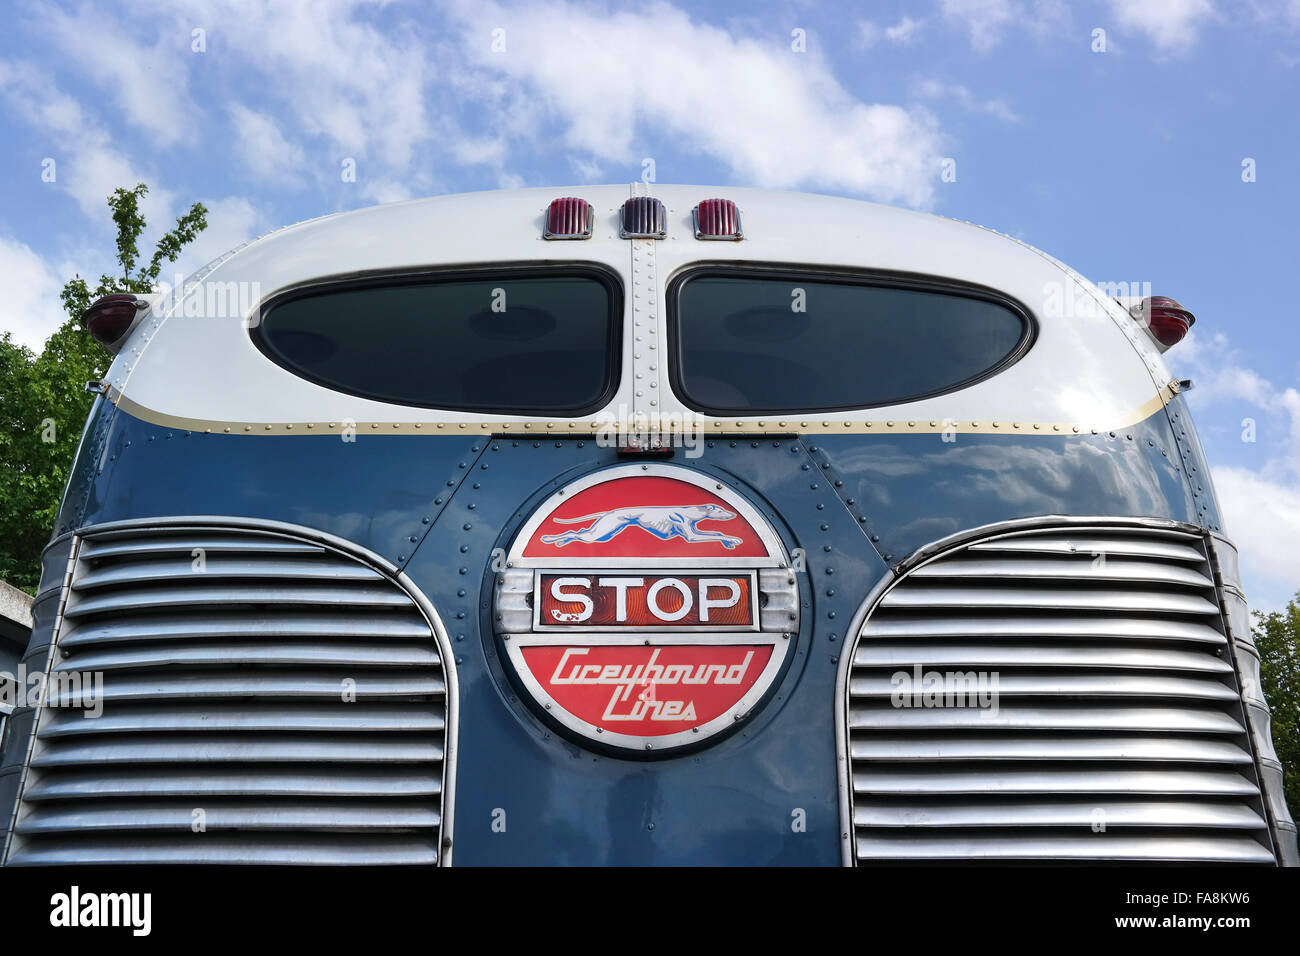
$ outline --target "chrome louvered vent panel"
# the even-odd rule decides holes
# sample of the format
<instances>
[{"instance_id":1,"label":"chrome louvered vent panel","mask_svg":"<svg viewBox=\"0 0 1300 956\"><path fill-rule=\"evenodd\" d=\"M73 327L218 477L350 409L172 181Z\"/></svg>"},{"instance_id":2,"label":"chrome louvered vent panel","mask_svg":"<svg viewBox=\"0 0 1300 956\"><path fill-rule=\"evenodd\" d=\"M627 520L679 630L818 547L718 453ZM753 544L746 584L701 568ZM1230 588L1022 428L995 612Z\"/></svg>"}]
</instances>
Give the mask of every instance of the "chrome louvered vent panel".
<instances>
[{"instance_id":1,"label":"chrome louvered vent panel","mask_svg":"<svg viewBox=\"0 0 1300 956\"><path fill-rule=\"evenodd\" d=\"M43 707L9 854L9 863L149 862L254 863L435 863L439 859L448 706L445 673L431 624L412 597L383 572L331 546L268 531L198 527L93 531L81 541L54 655L49 702L77 704L77 686L57 687L60 675L102 674L102 715L90 719L72 705Z\"/></svg>"},{"instance_id":2,"label":"chrome louvered vent panel","mask_svg":"<svg viewBox=\"0 0 1300 956\"><path fill-rule=\"evenodd\" d=\"M885 593L863 624L848 674L847 724L853 845L858 861L942 860L1187 861L1271 863L1274 859L1236 677L1203 541L1198 535L1147 527L1105 526L1019 531L965 545L913 568Z\"/></svg>"}]
</instances>

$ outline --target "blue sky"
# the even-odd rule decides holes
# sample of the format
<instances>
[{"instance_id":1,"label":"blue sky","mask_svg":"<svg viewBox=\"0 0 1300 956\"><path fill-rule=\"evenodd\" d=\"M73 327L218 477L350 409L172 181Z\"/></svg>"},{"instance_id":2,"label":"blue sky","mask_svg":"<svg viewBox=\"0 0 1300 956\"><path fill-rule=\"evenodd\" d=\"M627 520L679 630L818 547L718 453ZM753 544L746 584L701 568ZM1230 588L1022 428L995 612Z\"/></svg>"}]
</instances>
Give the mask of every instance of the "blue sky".
<instances>
[{"instance_id":1,"label":"blue sky","mask_svg":"<svg viewBox=\"0 0 1300 956\"><path fill-rule=\"evenodd\" d=\"M113 231L103 200L115 186L149 182L151 223L161 228L197 199L208 205L210 228L180 265L185 272L248 238L301 219L413 196L512 186L631 181L653 157L657 181L794 188L894 203L976 222L1025 239L1099 282L1147 283L1197 312L1197 330L1167 356L1176 372L1197 382L1191 397L1232 535L1242 544L1252 604L1277 608L1300 586L1300 344L1284 279L1300 271L1300 123L1300 0L1157 0L1068 4L1051 0L927 0L923 2L679 4L325 2L252 3L245 0L141 0L131 5L17 2L7 3L0 45L0 327L35 348L60 321L57 290L70 274L96 275L110 267ZM956 181L941 181L944 160L955 162ZM1245 419L1255 422L1255 442L1242 440ZM355 183L340 176L348 159L355 161ZM1254 182L1242 181L1246 160L1253 160Z\"/></svg>"}]
</instances>

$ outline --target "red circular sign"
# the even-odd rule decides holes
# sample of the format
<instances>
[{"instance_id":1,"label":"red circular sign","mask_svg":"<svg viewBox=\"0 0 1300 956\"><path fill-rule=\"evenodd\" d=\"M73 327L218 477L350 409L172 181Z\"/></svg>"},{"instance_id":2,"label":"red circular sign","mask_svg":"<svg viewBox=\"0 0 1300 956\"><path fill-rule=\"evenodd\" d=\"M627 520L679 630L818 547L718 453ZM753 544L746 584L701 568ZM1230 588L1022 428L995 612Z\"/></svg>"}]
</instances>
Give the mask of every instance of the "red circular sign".
<instances>
[{"instance_id":1,"label":"red circular sign","mask_svg":"<svg viewBox=\"0 0 1300 956\"><path fill-rule=\"evenodd\" d=\"M556 492L540 506L521 531L497 580L496 617L506 659L542 714L581 737L607 747L644 752L694 745L739 724L751 713L780 674L798 628L798 586L779 538L755 507L729 485L690 469L669 465L622 465L596 472Z\"/></svg>"}]
</instances>

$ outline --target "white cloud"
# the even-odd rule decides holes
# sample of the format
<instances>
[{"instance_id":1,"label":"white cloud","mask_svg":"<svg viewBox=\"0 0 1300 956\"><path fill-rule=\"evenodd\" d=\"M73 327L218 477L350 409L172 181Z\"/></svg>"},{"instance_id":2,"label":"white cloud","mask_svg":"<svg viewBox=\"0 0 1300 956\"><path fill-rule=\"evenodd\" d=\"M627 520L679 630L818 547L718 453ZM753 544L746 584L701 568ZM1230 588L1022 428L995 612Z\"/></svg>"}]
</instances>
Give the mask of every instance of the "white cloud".
<instances>
[{"instance_id":1,"label":"white cloud","mask_svg":"<svg viewBox=\"0 0 1300 956\"><path fill-rule=\"evenodd\" d=\"M490 165L499 167L507 158L507 148L505 140L499 137L482 137L464 136L451 146L451 152L454 159L462 165Z\"/></svg>"},{"instance_id":2,"label":"white cloud","mask_svg":"<svg viewBox=\"0 0 1300 956\"><path fill-rule=\"evenodd\" d=\"M183 140L196 116L187 94L190 51L188 30L176 28L171 22L157 25L155 42L147 45L136 38L145 28L138 23L130 31L123 26L121 18L111 18L84 4L72 13L49 4L35 20L61 53L61 63L71 70L84 72L114 97L127 121L148 133L153 141L169 146Z\"/></svg>"},{"instance_id":3,"label":"white cloud","mask_svg":"<svg viewBox=\"0 0 1300 956\"><path fill-rule=\"evenodd\" d=\"M1213 480L1226 531L1240 549L1243 577L1252 606L1265 610L1278 609L1300 589L1300 520L1300 392L1294 387L1279 387L1258 372L1242 364L1240 356L1221 333L1206 337L1191 333L1171 356L1176 358L1179 376L1190 375L1196 384L1187 397L1199 419L1212 412L1231 421L1235 432L1239 414L1243 436L1249 434L1263 463L1255 470L1224 462L1213 467Z\"/></svg>"},{"instance_id":4,"label":"white cloud","mask_svg":"<svg viewBox=\"0 0 1300 956\"><path fill-rule=\"evenodd\" d=\"M249 0L150 0L158 16L208 29L210 70L239 92L227 106L249 171L261 178L303 159L326 185L347 157L356 161L358 195L387 202L443 187L437 166L487 168L499 185L526 184L535 174L516 159L522 153L579 157L584 179L600 168L615 178L635 178L651 143L670 138L675 150L712 157L745 184L821 188L924 207L932 204L942 154L938 124L926 109L871 103L848 94L817 50L801 55L761 34L711 27L666 2L611 14L596 6L553 0L504 7L452 0L444 7L454 26L449 36L407 7L376 0L290 0L272 5ZM910 43L922 22L905 16L881 32L888 42ZM249 82L266 91L254 111L238 104ZM504 28L507 53L494 53L492 30ZM654 69L630 68L629 57L655 56ZM660 161L659 179L674 178Z\"/></svg>"},{"instance_id":5,"label":"white cloud","mask_svg":"<svg viewBox=\"0 0 1300 956\"><path fill-rule=\"evenodd\" d=\"M907 44L913 41L923 25L922 21L916 20L910 17L904 16L898 23L885 29L885 38L892 42L902 44Z\"/></svg>"},{"instance_id":6,"label":"white cloud","mask_svg":"<svg viewBox=\"0 0 1300 956\"><path fill-rule=\"evenodd\" d=\"M1009 0L941 0L941 11L945 18L955 22L968 32L973 47L980 52L987 52L1000 43L1008 26L1013 25L1018 15L1018 7Z\"/></svg>"},{"instance_id":7,"label":"white cloud","mask_svg":"<svg viewBox=\"0 0 1300 956\"><path fill-rule=\"evenodd\" d=\"M927 99L952 101L967 112L982 113L993 116L1006 122L1018 123L1022 120L1003 99L979 99L966 87L960 84L943 82L933 78L922 81L917 87L917 94Z\"/></svg>"},{"instance_id":8,"label":"white cloud","mask_svg":"<svg viewBox=\"0 0 1300 956\"><path fill-rule=\"evenodd\" d=\"M895 25L882 27L870 21L863 20L858 23L858 46L866 48L873 46L882 39L897 45L910 45L920 32L925 22L904 15Z\"/></svg>"},{"instance_id":9,"label":"white cloud","mask_svg":"<svg viewBox=\"0 0 1300 956\"><path fill-rule=\"evenodd\" d=\"M1215 13L1210 0L1142 0L1138 3L1131 0L1109 0L1111 13L1122 28L1144 34L1161 53L1183 52L1195 44L1200 24Z\"/></svg>"},{"instance_id":10,"label":"white cloud","mask_svg":"<svg viewBox=\"0 0 1300 956\"><path fill-rule=\"evenodd\" d=\"M536 138L546 130L557 130L568 150L602 164L640 167L648 136L671 140L675 149L711 157L748 184L780 188L807 186L840 190L921 207L931 204L941 151L938 125L926 111L862 102L847 93L816 53L795 54L785 45L738 35L693 20L679 8L662 3L610 15L570 3L550 2L514 8L459 2L453 9L462 26L461 52L471 70L488 78L477 85L500 130ZM504 28L508 53L492 53L490 27ZM581 68L556 50L582 50ZM638 68L628 57L652 59L654 68ZM500 75L514 81L504 89L489 82ZM672 172L659 162L658 178L670 181Z\"/></svg>"},{"instance_id":11,"label":"white cloud","mask_svg":"<svg viewBox=\"0 0 1300 956\"><path fill-rule=\"evenodd\" d=\"M335 178L344 158L356 159L359 185L366 189L365 175L378 180L368 186L372 194L392 194L391 180L399 179L418 189L432 182L431 174L412 163L418 149L436 136L443 143L455 143L459 137L450 134L450 111L432 112L425 91L435 76L435 57L416 20L377 26L370 21L377 11L403 12L379 0L290 0L269 4L254 0L153 0L159 15L174 16L179 9L185 18L208 29L210 47L220 36L222 53L216 67L227 70L230 82L256 82L265 110L252 118L232 106L232 116L248 136L259 137L271 156L287 147L290 158L296 154L290 143L324 140L320 168ZM271 107L280 121L273 135L269 128Z\"/></svg>"},{"instance_id":12,"label":"white cloud","mask_svg":"<svg viewBox=\"0 0 1300 956\"><path fill-rule=\"evenodd\" d=\"M1272 480L1239 467L1218 467L1213 470L1214 485L1223 513L1225 530L1239 548L1243 578L1251 608L1264 611L1279 610L1300 590L1300 549L1295 545L1300 539L1300 484Z\"/></svg>"},{"instance_id":13,"label":"white cloud","mask_svg":"<svg viewBox=\"0 0 1300 956\"><path fill-rule=\"evenodd\" d=\"M54 163L55 182L43 183L33 171L34 188L62 189L72 196L98 233L111 238L113 231L107 199L115 189L146 181L152 187L139 206L149 226L140 240L139 266L147 263L158 235L174 226L175 195L134 164L114 143L113 138L81 104L54 86L45 74L28 65L0 60L0 96L44 138ZM15 338L37 351L65 317L58 296L64 281L76 272L93 286L102 272L116 273L119 268L96 242L77 251L73 261L61 262L57 271L24 244L0 238L0 287L10 290L0 308L0 328L13 332ZM162 279L171 282L176 271L185 274L268 228L264 218L247 200L233 197L207 201L209 227L184 252L177 264L165 264Z\"/></svg>"},{"instance_id":14,"label":"white cloud","mask_svg":"<svg viewBox=\"0 0 1300 956\"><path fill-rule=\"evenodd\" d=\"M266 113L251 109L241 104L233 103L227 108L236 134L236 148L240 160L253 178L263 183L297 184L301 181L300 170L305 161L303 150L285 138L274 118Z\"/></svg>"},{"instance_id":15,"label":"white cloud","mask_svg":"<svg viewBox=\"0 0 1300 956\"><path fill-rule=\"evenodd\" d=\"M54 183L44 184L32 173L38 188L65 189L111 244L114 233L107 199L117 187L131 188L142 181L151 187L139 205L148 227L140 238L137 268L148 263L156 238L175 225L177 201L174 192L158 185L155 177L141 170L115 144L112 137L82 105L53 85L45 74L28 65L0 60L0 95L45 138L56 164ZM185 251L177 264L165 264L162 278L170 282L177 270L185 274L266 229L266 221L247 200L234 197L207 201L209 227ZM18 332L28 344L48 336L64 318L61 309L30 310L24 305L25 320L5 311L0 326ZM78 253L80 264L64 263L60 267L66 279L78 272L93 287L102 271L117 273L121 268L98 251L86 256L85 248ZM31 270L33 288L46 288L30 259L9 251L10 261ZM55 275L55 304L63 282ZM91 262L95 268L80 267Z\"/></svg>"},{"instance_id":16,"label":"white cloud","mask_svg":"<svg viewBox=\"0 0 1300 956\"><path fill-rule=\"evenodd\" d=\"M1068 6L1060 0L940 0L940 13L944 19L967 32L973 48L979 53L987 53L1002 42L1008 32L1014 29L1023 29L1041 39L1067 34L1071 28L1071 19Z\"/></svg>"},{"instance_id":17,"label":"white cloud","mask_svg":"<svg viewBox=\"0 0 1300 956\"><path fill-rule=\"evenodd\" d=\"M599 163L580 157L569 157L569 163L580 183L596 183L602 181L604 174L603 166Z\"/></svg>"},{"instance_id":18,"label":"white cloud","mask_svg":"<svg viewBox=\"0 0 1300 956\"><path fill-rule=\"evenodd\" d=\"M6 291L0 298L0 331L12 332L14 340L40 353L46 338L66 319L59 297L63 283L53 268L38 254L18 240L0 236L0 288Z\"/></svg>"},{"instance_id":19,"label":"white cloud","mask_svg":"<svg viewBox=\"0 0 1300 956\"><path fill-rule=\"evenodd\" d=\"M44 144L55 163L54 187L66 190L77 202L87 217L106 221L108 216L106 201L116 187L133 187L136 183L152 181L117 146L103 126L74 99L58 89L46 73L26 64L0 60L0 94L17 115L29 122L44 138ZM152 188L140 207L150 221L166 218L171 208L172 195L164 189Z\"/></svg>"}]
</instances>

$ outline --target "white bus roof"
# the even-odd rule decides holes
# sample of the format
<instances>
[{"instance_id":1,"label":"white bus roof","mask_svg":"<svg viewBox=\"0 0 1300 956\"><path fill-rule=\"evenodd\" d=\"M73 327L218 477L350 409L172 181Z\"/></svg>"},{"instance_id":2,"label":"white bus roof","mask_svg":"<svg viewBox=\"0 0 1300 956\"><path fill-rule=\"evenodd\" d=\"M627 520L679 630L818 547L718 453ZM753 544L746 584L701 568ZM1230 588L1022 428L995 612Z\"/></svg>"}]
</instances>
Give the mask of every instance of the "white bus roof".
<instances>
[{"instance_id":1,"label":"white bus roof","mask_svg":"<svg viewBox=\"0 0 1300 956\"><path fill-rule=\"evenodd\" d=\"M1148 417L1170 398L1170 375L1158 351L1124 309L1056 260L1017 240L969 223L861 201L791 192L635 183L631 185L562 187L448 195L357 210L292 225L242 246L190 279L185 296L156 305L125 342L108 375L111 398L131 413L168 427L255 434L318 433L343 420L405 432L539 430L589 432L599 416L527 423L517 417L413 408L343 394L296 376L270 361L250 340L246 315L204 316L204 301L213 291L239 293L250 315L275 294L329 278L487 264L597 263L617 272L624 284L626 313L622 383L609 406L672 416L685 412L672 394L661 351L637 346L663 342L665 289L675 272L699 262L765 263L853 269L936 277L990 288L1022 303L1037 320L1038 336L1027 354L1005 371L954 393L871 410L786 416L781 422L759 415L704 424L719 430L818 431L856 430L939 431L953 421L959 431L1053 434L1120 428ZM579 196L594 206L594 229L589 241L550 241L542 238L547 205L560 196ZM729 198L739 205L745 238L737 243L696 240L691 212L700 199ZM663 240L620 239L620 208L629 195L657 196L666 206L668 230Z\"/></svg>"}]
</instances>

